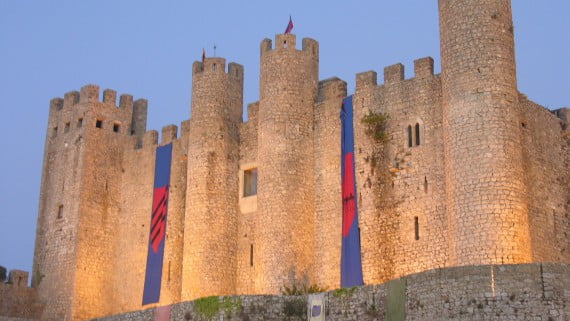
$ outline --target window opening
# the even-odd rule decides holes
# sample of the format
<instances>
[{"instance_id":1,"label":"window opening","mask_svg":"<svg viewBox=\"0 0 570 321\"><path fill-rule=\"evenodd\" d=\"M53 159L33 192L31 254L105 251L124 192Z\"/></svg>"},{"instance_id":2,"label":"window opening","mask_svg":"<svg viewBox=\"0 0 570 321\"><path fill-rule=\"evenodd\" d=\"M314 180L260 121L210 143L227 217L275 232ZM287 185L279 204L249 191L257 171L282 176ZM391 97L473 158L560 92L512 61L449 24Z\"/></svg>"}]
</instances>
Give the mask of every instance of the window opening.
<instances>
[{"instance_id":1,"label":"window opening","mask_svg":"<svg viewBox=\"0 0 570 321\"><path fill-rule=\"evenodd\" d=\"M102 120L96 120L96 128L102 128Z\"/></svg>"},{"instance_id":2,"label":"window opening","mask_svg":"<svg viewBox=\"0 0 570 321\"><path fill-rule=\"evenodd\" d=\"M83 123L83 118L79 118L77 122L77 128L81 128Z\"/></svg>"},{"instance_id":3,"label":"window opening","mask_svg":"<svg viewBox=\"0 0 570 321\"><path fill-rule=\"evenodd\" d=\"M216 64L213 64L212 67L212 71L214 71L215 73L216 69Z\"/></svg>"},{"instance_id":4,"label":"window opening","mask_svg":"<svg viewBox=\"0 0 570 321\"><path fill-rule=\"evenodd\" d=\"M56 137L57 135L58 128L57 126L53 128L52 133L52 137Z\"/></svg>"},{"instance_id":5,"label":"window opening","mask_svg":"<svg viewBox=\"0 0 570 321\"><path fill-rule=\"evenodd\" d=\"M410 124L407 129L408 139L408 147L412 147L413 146L412 143L413 143L412 136L412 128Z\"/></svg>"},{"instance_id":6,"label":"window opening","mask_svg":"<svg viewBox=\"0 0 570 321\"><path fill-rule=\"evenodd\" d=\"M64 129L64 133L70 132L69 131L70 127L70 123L68 122L66 123L65 124Z\"/></svg>"},{"instance_id":7,"label":"window opening","mask_svg":"<svg viewBox=\"0 0 570 321\"><path fill-rule=\"evenodd\" d=\"M415 128L415 142L416 146L419 146L420 144L420 127L419 123L416 123Z\"/></svg>"},{"instance_id":8,"label":"window opening","mask_svg":"<svg viewBox=\"0 0 570 321\"><path fill-rule=\"evenodd\" d=\"M120 129L120 124L118 123L114 123L113 127L113 131L118 133Z\"/></svg>"},{"instance_id":9,"label":"window opening","mask_svg":"<svg viewBox=\"0 0 570 321\"><path fill-rule=\"evenodd\" d=\"M414 218L414 222L415 236L415 240L419 240L419 220L417 216L415 217Z\"/></svg>"},{"instance_id":10,"label":"window opening","mask_svg":"<svg viewBox=\"0 0 570 321\"><path fill-rule=\"evenodd\" d=\"M250 244L250 266L253 266L253 244Z\"/></svg>"},{"instance_id":11,"label":"window opening","mask_svg":"<svg viewBox=\"0 0 570 321\"><path fill-rule=\"evenodd\" d=\"M57 214L57 219L61 219L63 216L63 205L59 205L58 207Z\"/></svg>"},{"instance_id":12,"label":"window opening","mask_svg":"<svg viewBox=\"0 0 570 321\"><path fill-rule=\"evenodd\" d=\"M243 183L243 196L245 197L252 196L257 194L257 168L251 168L253 169L244 170Z\"/></svg>"}]
</instances>

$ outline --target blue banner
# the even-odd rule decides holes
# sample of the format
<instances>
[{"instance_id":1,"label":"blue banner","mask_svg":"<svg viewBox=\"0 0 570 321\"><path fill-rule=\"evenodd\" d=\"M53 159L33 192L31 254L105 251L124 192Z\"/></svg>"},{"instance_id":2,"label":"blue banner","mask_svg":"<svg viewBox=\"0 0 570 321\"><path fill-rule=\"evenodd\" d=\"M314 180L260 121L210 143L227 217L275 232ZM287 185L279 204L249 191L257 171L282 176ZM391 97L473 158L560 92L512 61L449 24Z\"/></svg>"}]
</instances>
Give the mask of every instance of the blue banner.
<instances>
[{"instance_id":1,"label":"blue banner","mask_svg":"<svg viewBox=\"0 0 570 321\"><path fill-rule=\"evenodd\" d=\"M348 96L343 101L340 115L341 121L341 170L342 192L342 237L341 260L341 287L350 287L363 285L363 281L360 246L360 234L358 226L358 218L355 177L354 156L354 142L353 119L352 96Z\"/></svg>"},{"instance_id":2,"label":"blue banner","mask_svg":"<svg viewBox=\"0 0 570 321\"><path fill-rule=\"evenodd\" d=\"M172 143L168 145L157 147L156 152L153 197L151 220L149 238L145 280L142 303L144 305L158 302L160 296L161 280L163 263L164 245L168 204L170 171L172 150Z\"/></svg>"}]
</instances>

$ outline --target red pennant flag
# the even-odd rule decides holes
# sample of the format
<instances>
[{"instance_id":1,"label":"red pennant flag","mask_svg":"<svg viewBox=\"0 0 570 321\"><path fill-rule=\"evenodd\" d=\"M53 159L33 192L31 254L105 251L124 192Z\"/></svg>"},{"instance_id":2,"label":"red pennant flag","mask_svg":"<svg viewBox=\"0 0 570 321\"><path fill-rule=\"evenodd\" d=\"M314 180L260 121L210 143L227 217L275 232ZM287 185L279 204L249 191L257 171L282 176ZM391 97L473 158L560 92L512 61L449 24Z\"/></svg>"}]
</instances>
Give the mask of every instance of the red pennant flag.
<instances>
[{"instance_id":1,"label":"red pennant flag","mask_svg":"<svg viewBox=\"0 0 570 321\"><path fill-rule=\"evenodd\" d=\"M293 23L290 15L290 19L285 31L284 34L289 34L293 28Z\"/></svg>"}]
</instances>

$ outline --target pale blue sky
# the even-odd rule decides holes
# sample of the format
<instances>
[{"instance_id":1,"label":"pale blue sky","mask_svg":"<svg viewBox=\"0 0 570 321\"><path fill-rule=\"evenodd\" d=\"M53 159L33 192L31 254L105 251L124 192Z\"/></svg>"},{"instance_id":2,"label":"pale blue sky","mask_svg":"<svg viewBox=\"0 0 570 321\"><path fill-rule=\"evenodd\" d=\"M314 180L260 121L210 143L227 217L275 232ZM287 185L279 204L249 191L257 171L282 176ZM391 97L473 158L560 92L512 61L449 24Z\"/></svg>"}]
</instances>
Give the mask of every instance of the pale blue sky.
<instances>
[{"instance_id":1,"label":"pale blue sky","mask_svg":"<svg viewBox=\"0 0 570 321\"><path fill-rule=\"evenodd\" d=\"M89 83L98 84L102 89L109 88L149 100L148 129L154 129L189 118L191 63L201 57L202 47L210 57L216 44L217 55L244 65L245 71L244 105L258 99L259 42L266 37L271 38L284 31L291 13L295 25L292 33L300 37L311 37L320 42L320 79L337 76L347 81L352 91L356 72L377 70L381 78L383 67L399 62L405 64L407 77L413 72L413 59L431 55L436 61L436 72L440 71L437 7L437 0L367 1L304 0L274 1L151 1L147 0L53 1L0 0L0 106L2 114L0 129L0 202L2 209L0 216L0 265L12 269L31 270L41 170L49 100ZM513 0L513 5L519 90L535 101L552 109L570 105L570 0Z\"/></svg>"}]
</instances>

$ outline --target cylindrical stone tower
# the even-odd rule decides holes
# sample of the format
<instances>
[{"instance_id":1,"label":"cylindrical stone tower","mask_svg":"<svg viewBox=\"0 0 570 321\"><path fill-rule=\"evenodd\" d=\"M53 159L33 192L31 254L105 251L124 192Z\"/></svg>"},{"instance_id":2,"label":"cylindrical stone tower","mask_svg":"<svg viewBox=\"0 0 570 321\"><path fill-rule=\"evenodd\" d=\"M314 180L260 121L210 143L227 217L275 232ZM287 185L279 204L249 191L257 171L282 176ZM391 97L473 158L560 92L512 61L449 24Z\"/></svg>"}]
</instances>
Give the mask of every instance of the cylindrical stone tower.
<instances>
[{"instance_id":1,"label":"cylindrical stone tower","mask_svg":"<svg viewBox=\"0 0 570 321\"><path fill-rule=\"evenodd\" d=\"M447 205L450 233L450 265L460 265L528 262L531 258L528 219L523 171L515 61L511 5L509 0L439 0L443 104L443 127L445 158Z\"/></svg>"},{"instance_id":2,"label":"cylindrical stone tower","mask_svg":"<svg viewBox=\"0 0 570 321\"><path fill-rule=\"evenodd\" d=\"M313 245L314 207L313 158L313 109L317 95L318 81L318 43L311 39L303 38L302 49L298 51L295 46L296 38L290 34L276 35L274 49L270 39L262 40L261 47L260 94L258 148L258 188L257 192L258 218L256 222L255 281L256 293L277 293L283 285L292 283L294 275L296 280L310 278Z\"/></svg>"},{"instance_id":3,"label":"cylindrical stone tower","mask_svg":"<svg viewBox=\"0 0 570 321\"><path fill-rule=\"evenodd\" d=\"M231 62L226 73L224 58L206 58L204 62L194 62L193 69L191 112L188 151L186 208L182 283L182 299L187 300L206 296L235 294L237 245L238 193L239 126L243 107L243 66Z\"/></svg>"}]
</instances>

